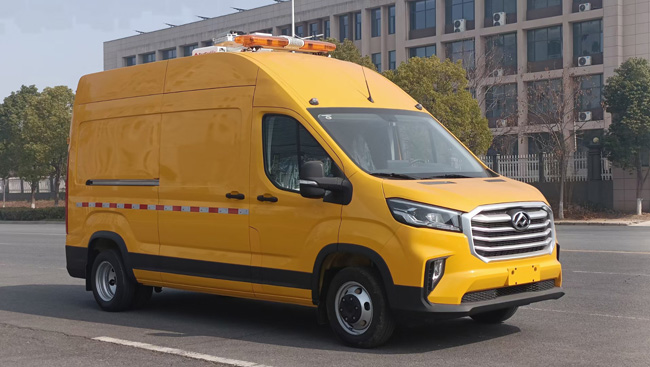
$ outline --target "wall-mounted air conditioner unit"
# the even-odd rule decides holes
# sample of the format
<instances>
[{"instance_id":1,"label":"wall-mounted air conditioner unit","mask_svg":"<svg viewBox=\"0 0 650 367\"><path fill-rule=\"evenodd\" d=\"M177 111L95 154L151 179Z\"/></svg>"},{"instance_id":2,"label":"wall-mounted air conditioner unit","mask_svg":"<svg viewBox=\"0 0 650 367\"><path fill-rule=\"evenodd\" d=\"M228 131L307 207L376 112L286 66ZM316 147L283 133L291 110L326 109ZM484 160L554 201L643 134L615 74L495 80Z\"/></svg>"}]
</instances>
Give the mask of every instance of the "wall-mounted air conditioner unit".
<instances>
[{"instance_id":1,"label":"wall-mounted air conditioner unit","mask_svg":"<svg viewBox=\"0 0 650 367\"><path fill-rule=\"evenodd\" d=\"M506 119L500 119L496 120L496 127L499 128L503 128L507 127L508 124Z\"/></svg>"},{"instance_id":2,"label":"wall-mounted air conditioner unit","mask_svg":"<svg viewBox=\"0 0 650 367\"><path fill-rule=\"evenodd\" d=\"M591 3L581 3L579 6L579 12L583 12L590 11L592 8Z\"/></svg>"},{"instance_id":3,"label":"wall-mounted air conditioner unit","mask_svg":"<svg viewBox=\"0 0 650 367\"><path fill-rule=\"evenodd\" d=\"M455 34L457 32L464 32L466 29L466 20L464 19L457 19L453 21L454 30Z\"/></svg>"},{"instance_id":4,"label":"wall-mounted air conditioner unit","mask_svg":"<svg viewBox=\"0 0 650 367\"><path fill-rule=\"evenodd\" d=\"M592 65L592 57L590 56L582 56L578 58L578 66L588 66Z\"/></svg>"},{"instance_id":5,"label":"wall-mounted air conditioner unit","mask_svg":"<svg viewBox=\"0 0 650 367\"><path fill-rule=\"evenodd\" d=\"M592 119L592 112L588 111L583 111L585 112L580 112L578 117L580 122L584 122L591 121Z\"/></svg>"},{"instance_id":6,"label":"wall-mounted air conditioner unit","mask_svg":"<svg viewBox=\"0 0 650 367\"><path fill-rule=\"evenodd\" d=\"M498 12L493 14L493 26L501 26L506 24L506 13L504 12Z\"/></svg>"},{"instance_id":7,"label":"wall-mounted air conditioner unit","mask_svg":"<svg viewBox=\"0 0 650 367\"><path fill-rule=\"evenodd\" d=\"M494 77L500 77L504 76L504 69L496 69L494 72Z\"/></svg>"}]
</instances>

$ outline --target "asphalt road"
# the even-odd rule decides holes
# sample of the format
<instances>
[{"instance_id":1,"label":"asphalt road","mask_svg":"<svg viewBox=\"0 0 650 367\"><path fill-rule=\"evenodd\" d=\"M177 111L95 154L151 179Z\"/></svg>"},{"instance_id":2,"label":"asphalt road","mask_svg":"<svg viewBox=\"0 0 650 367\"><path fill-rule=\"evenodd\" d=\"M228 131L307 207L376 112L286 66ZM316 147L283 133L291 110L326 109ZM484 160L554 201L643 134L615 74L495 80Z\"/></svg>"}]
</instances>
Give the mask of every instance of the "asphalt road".
<instances>
[{"instance_id":1,"label":"asphalt road","mask_svg":"<svg viewBox=\"0 0 650 367\"><path fill-rule=\"evenodd\" d=\"M109 313L98 310L91 293L85 291L83 280L70 278L65 269L64 242L64 226L59 224L0 224L0 366L187 366L213 366L224 357L242 365L299 366L574 366L650 366L650 227L558 226L564 270L564 285L567 295L558 301L548 301L521 308L513 318L501 325L484 326L467 319L454 320L415 329L400 329L386 346L372 350L357 350L340 345L328 327L317 325L315 311L308 308L177 291L166 289L160 294L155 294L149 306L142 310L122 313ZM138 347L119 345L92 339L106 337L138 343ZM191 352L199 354L188 357L176 355Z\"/></svg>"}]
</instances>

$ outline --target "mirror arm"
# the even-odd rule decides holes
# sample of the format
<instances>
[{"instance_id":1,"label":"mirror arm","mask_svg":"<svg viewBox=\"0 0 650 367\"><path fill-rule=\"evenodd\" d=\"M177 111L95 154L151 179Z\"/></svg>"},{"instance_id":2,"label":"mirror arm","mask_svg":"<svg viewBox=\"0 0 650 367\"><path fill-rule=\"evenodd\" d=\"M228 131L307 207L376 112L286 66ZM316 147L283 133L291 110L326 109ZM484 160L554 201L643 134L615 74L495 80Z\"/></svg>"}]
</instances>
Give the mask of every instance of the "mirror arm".
<instances>
[{"instance_id":1,"label":"mirror arm","mask_svg":"<svg viewBox=\"0 0 650 367\"><path fill-rule=\"evenodd\" d=\"M301 184L318 187L327 190L334 191L341 190L343 183L344 179L337 177L321 177L317 178L308 178L304 180L301 180Z\"/></svg>"}]
</instances>

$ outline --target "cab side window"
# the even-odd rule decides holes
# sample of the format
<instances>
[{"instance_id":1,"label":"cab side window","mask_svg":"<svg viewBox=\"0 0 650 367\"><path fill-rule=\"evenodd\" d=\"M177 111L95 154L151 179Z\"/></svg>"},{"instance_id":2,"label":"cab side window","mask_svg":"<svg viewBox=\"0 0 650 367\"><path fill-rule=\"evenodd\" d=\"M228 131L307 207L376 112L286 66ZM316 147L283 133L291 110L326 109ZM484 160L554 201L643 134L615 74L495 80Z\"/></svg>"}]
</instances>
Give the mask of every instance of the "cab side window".
<instances>
[{"instance_id":1,"label":"cab side window","mask_svg":"<svg viewBox=\"0 0 650 367\"><path fill-rule=\"evenodd\" d=\"M264 161L265 170L268 177L275 186L284 190L299 192L299 180L300 168L305 162L314 161L320 161L324 164L325 176L333 177L341 175L339 170L325 151L307 130L297 121L291 117L279 115L266 115L262 122Z\"/></svg>"}]
</instances>

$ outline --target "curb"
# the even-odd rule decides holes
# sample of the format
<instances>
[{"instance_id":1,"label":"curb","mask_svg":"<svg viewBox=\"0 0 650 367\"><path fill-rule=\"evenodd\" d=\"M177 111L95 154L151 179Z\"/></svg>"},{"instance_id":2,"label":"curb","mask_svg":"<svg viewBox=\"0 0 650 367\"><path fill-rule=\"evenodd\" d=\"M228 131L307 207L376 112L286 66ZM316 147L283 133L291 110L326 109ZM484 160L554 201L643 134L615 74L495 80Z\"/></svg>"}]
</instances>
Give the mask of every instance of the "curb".
<instances>
[{"instance_id":1,"label":"curb","mask_svg":"<svg viewBox=\"0 0 650 367\"><path fill-rule=\"evenodd\" d=\"M577 225L594 226L629 226L637 224L643 222L590 222L584 221L586 222L576 221L556 221L554 225L567 226Z\"/></svg>"},{"instance_id":2,"label":"curb","mask_svg":"<svg viewBox=\"0 0 650 367\"><path fill-rule=\"evenodd\" d=\"M65 220L53 220L33 221L6 221L0 220L0 224L65 224Z\"/></svg>"}]
</instances>

